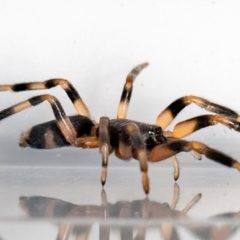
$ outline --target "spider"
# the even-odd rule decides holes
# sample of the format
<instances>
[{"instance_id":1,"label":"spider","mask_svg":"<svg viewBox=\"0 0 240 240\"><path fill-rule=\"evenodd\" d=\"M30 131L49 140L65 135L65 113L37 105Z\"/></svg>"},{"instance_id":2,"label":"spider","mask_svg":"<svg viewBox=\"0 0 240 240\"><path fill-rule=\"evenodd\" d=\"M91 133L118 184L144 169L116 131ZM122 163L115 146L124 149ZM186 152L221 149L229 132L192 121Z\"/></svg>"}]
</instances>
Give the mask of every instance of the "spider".
<instances>
[{"instance_id":1,"label":"spider","mask_svg":"<svg viewBox=\"0 0 240 240\"><path fill-rule=\"evenodd\" d=\"M45 101L49 103L55 116L54 120L37 125L26 131L21 134L19 144L22 147L29 147L41 149L48 149L67 146L73 146L83 148L99 148L102 158L101 182L103 186L106 184L108 160L109 154L115 152L116 156L124 161L133 158L139 161L142 178L142 183L143 189L147 195L150 188L149 186L148 169L147 161L156 162L172 157L174 172L174 181L178 179L180 174L178 161L175 155L181 152L192 152L197 159L201 159L201 155L205 155L208 158L229 167L233 167L240 171L240 163L229 156L219 151L209 147L205 144L197 141L188 141L180 139L202 128L220 123L236 131L240 131L240 116L234 111L228 108L212 102L200 97L191 95L178 98L163 110L158 116L155 124L148 124L133 120L126 119L132 92L134 80L143 69L148 66L148 63L144 63L135 67L127 76L119 103L116 119L110 119L104 116L100 118L99 123L95 122L92 118L88 108L74 87L68 80L60 78L51 79L41 82L20 83L11 85L0 85L0 91L13 91L17 92L21 91L32 90L49 89L56 86L61 86L72 102L78 114L73 116L67 116L61 104L55 96L48 94L38 95L16 104L0 112L0 121L14 114L32 106L35 106ZM172 132L165 130L182 109L192 103L215 114L202 115L177 123Z\"/></svg>"}]
</instances>

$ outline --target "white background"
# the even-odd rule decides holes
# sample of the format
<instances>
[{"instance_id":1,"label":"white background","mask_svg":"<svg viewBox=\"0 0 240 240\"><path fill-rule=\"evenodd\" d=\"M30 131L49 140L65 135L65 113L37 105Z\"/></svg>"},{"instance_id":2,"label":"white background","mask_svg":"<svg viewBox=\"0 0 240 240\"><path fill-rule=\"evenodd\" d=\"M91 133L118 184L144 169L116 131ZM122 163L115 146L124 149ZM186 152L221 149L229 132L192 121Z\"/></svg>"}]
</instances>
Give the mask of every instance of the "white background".
<instances>
[{"instance_id":1,"label":"white background","mask_svg":"<svg viewBox=\"0 0 240 240\"><path fill-rule=\"evenodd\" d=\"M192 94L204 97L215 102L223 104L236 110L240 110L238 81L240 77L240 17L239 13L240 5L239 1L218 1L210 0L192 1L188 0L180 1L32 1L0 1L0 82L5 84L19 82L38 81L58 77L67 78L73 83L88 106L94 118L98 121L100 116L106 115L113 119L116 115L117 107L125 78L129 71L138 64L147 61L151 65L141 73L136 82L129 113L129 118L154 123L157 116L169 103L181 96ZM17 139L21 131L37 123L54 118L47 103L36 109L27 110L1 123L1 131L5 138L11 138L9 131L13 133L13 137ZM223 139L227 143L235 141L239 138L237 133L230 136L230 131L225 131L225 127L215 127L204 131L203 138L196 135L198 139L214 142L218 139ZM1 92L0 97L0 109L3 109L21 100L39 93L13 93ZM68 114L74 114L75 110L61 89L50 91L61 100ZM196 107L188 107L184 111L187 115L181 114L177 120L204 113Z\"/></svg>"}]
</instances>

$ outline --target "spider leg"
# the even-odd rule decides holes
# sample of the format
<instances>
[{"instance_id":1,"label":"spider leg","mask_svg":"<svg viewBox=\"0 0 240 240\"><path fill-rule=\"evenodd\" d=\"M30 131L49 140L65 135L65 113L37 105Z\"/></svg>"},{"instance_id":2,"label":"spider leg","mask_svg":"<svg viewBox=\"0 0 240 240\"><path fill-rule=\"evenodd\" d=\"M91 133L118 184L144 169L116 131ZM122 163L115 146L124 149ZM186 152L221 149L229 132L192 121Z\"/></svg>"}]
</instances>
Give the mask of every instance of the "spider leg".
<instances>
[{"instance_id":1,"label":"spider leg","mask_svg":"<svg viewBox=\"0 0 240 240\"><path fill-rule=\"evenodd\" d=\"M107 174L108 159L109 153L109 148L110 144L108 128L109 122L109 118L105 117L101 117L100 119L99 126L99 149L101 153L102 157L102 166L101 181L103 186L105 185Z\"/></svg>"},{"instance_id":2,"label":"spider leg","mask_svg":"<svg viewBox=\"0 0 240 240\"><path fill-rule=\"evenodd\" d=\"M138 161L139 159L141 174L142 172L142 182L143 188L146 194L148 194L149 190L149 180L147 172L148 168L147 163L147 155L144 142L141 135L140 131L138 127L135 123L130 122L130 123L126 125L126 130L130 137L132 144L132 146L136 149L137 157Z\"/></svg>"},{"instance_id":3,"label":"spider leg","mask_svg":"<svg viewBox=\"0 0 240 240\"><path fill-rule=\"evenodd\" d=\"M45 95L41 95L30 98L27 100L23 101L4 110L0 111L0 121L5 118L10 116L23 110L30 107L35 106L47 100L51 107L57 121L57 125L67 142L68 142L72 145L75 145L76 136L76 132L71 122L68 117L67 117L65 112L57 98L53 96L48 94L43 94Z\"/></svg>"},{"instance_id":4,"label":"spider leg","mask_svg":"<svg viewBox=\"0 0 240 240\"><path fill-rule=\"evenodd\" d=\"M233 118L221 115L202 115L177 123L179 124L176 124L173 131L172 136L176 138L181 138L186 136L200 129L220 123L227 127L236 131L240 132L240 121Z\"/></svg>"},{"instance_id":5,"label":"spider leg","mask_svg":"<svg viewBox=\"0 0 240 240\"><path fill-rule=\"evenodd\" d=\"M172 103L164 110L158 115L157 120L157 125L162 127L164 129L168 126L179 113L182 110L187 106L192 103L196 104L198 106L205 109L206 110L217 114L227 116L231 118L239 120L240 118L237 112L234 111L226 107L209 101L203 98L195 96L186 96L180 98L176 100Z\"/></svg>"},{"instance_id":6,"label":"spider leg","mask_svg":"<svg viewBox=\"0 0 240 240\"><path fill-rule=\"evenodd\" d=\"M80 137L75 140L75 143L77 147L84 148L95 148L99 147L99 142L96 136L88 136L84 137Z\"/></svg>"},{"instance_id":7,"label":"spider leg","mask_svg":"<svg viewBox=\"0 0 240 240\"><path fill-rule=\"evenodd\" d=\"M65 79L58 78L56 79L51 79L41 82L37 82L21 83L10 85L0 85L0 91L12 91L16 92L30 90L36 90L49 89L58 85L62 87L65 91L72 102L75 108L80 115L86 116L91 119L91 115L86 105L82 99L77 91L69 81Z\"/></svg>"},{"instance_id":8,"label":"spider leg","mask_svg":"<svg viewBox=\"0 0 240 240\"><path fill-rule=\"evenodd\" d=\"M173 140L173 141L156 146L149 155L149 161L152 162L156 162L164 160L177 154L180 152L188 152L193 150L194 151L198 152L200 154L204 155L208 158L214 161L224 165L228 167L232 167L235 168L240 171L240 163L236 160L225 154L215 149L211 148L204 144L200 142L194 141L177 140Z\"/></svg>"},{"instance_id":9,"label":"spider leg","mask_svg":"<svg viewBox=\"0 0 240 240\"><path fill-rule=\"evenodd\" d=\"M144 68L148 66L148 63L144 63L142 64L141 64L132 69L132 70L128 75L125 82L121 97L120 102L118 107L117 118L124 119L126 118L129 104L131 97L133 87L133 83L135 79L138 75Z\"/></svg>"},{"instance_id":10,"label":"spider leg","mask_svg":"<svg viewBox=\"0 0 240 240\"><path fill-rule=\"evenodd\" d=\"M101 117L100 119L99 126L99 138L97 138L95 133L93 134L94 133L90 134L93 136L86 136L77 138L75 141L77 147L88 148L94 148L99 147L102 157L102 165L101 182L103 186L105 185L107 176L108 157L109 155L112 151L112 147L110 147L109 132L108 133L109 118L105 117Z\"/></svg>"}]
</instances>

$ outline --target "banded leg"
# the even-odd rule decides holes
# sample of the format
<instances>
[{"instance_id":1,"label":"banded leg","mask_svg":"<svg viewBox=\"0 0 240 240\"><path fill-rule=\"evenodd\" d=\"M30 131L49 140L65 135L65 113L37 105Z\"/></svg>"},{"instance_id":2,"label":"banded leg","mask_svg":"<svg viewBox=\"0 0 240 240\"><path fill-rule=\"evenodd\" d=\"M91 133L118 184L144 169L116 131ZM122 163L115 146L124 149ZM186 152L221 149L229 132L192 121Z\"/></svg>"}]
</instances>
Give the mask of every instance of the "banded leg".
<instances>
[{"instance_id":1,"label":"banded leg","mask_svg":"<svg viewBox=\"0 0 240 240\"><path fill-rule=\"evenodd\" d=\"M130 123L126 126L126 130L130 137L132 144L136 150L137 158L139 160L141 173L142 173L142 182L143 188L146 194L148 194L149 190L149 180L147 172L148 171L147 160L147 155L144 142L143 141L140 131L136 124L132 123Z\"/></svg>"},{"instance_id":2,"label":"banded leg","mask_svg":"<svg viewBox=\"0 0 240 240\"><path fill-rule=\"evenodd\" d=\"M235 119L239 121L240 119L238 113L228 108L221 105L216 104L207 100L206 99L195 96L186 96L180 98L176 100L172 103L163 111L158 115L157 120L157 125L162 127L164 129L168 126L179 113L181 111L187 106L192 103L196 104L198 106L205 109L206 110L217 114L227 116L231 118Z\"/></svg>"},{"instance_id":3,"label":"banded leg","mask_svg":"<svg viewBox=\"0 0 240 240\"><path fill-rule=\"evenodd\" d=\"M131 97L133 87L133 83L135 79L138 75L144 68L148 66L148 63L144 63L142 64L141 64L132 69L132 70L128 75L125 82L121 97L120 102L118 107L117 118L124 119L126 118L129 104Z\"/></svg>"},{"instance_id":4,"label":"banded leg","mask_svg":"<svg viewBox=\"0 0 240 240\"><path fill-rule=\"evenodd\" d=\"M76 136L76 132L71 122L67 116L66 116L65 112L60 103L54 96L48 94L44 94L44 95L35 96L10 107L4 110L0 111L0 121L3 119L8 117L25 109L30 107L35 106L45 101L48 101L51 107L57 121L58 128L59 128L62 134L66 140L68 142L72 145L75 145Z\"/></svg>"},{"instance_id":5,"label":"banded leg","mask_svg":"<svg viewBox=\"0 0 240 240\"><path fill-rule=\"evenodd\" d=\"M100 119L99 126L99 149L101 153L102 157L102 166L101 181L103 186L105 185L107 174L108 159L109 153L109 148L110 144L108 128L109 122L109 118L105 117L101 117Z\"/></svg>"},{"instance_id":6,"label":"banded leg","mask_svg":"<svg viewBox=\"0 0 240 240\"><path fill-rule=\"evenodd\" d=\"M173 141L160 145L156 146L149 155L149 161L154 162L156 162L164 160L177 154L180 152L184 152L195 151L200 154L204 155L208 158L214 161L224 165L228 167L232 167L238 169L236 170L240 171L240 163L234 159L227 155L219 151L209 147L206 145L200 142L194 141L189 142L184 140L173 140Z\"/></svg>"},{"instance_id":7,"label":"banded leg","mask_svg":"<svg viewBox=\"0 0 240 240\"><path fill-rule=\"evenodd\" d=\"M12 91L17 92L29 90L38 90L49 89L58 86L58 85L62 87L65 91L72 102L75 108L80 115L86 116L91 119L91 116L89 111L86 105L83 101L79 94L73 86L69 81L65 79L58 78L56 79L51 79L41 82L36 82L22 83L10 85L0 85L0 91Z\"/></svg>"},{"instance_id":8,"label":"banded leg","mask_svg":"<svg viewBox=\"0 0 240 240\"><path fill-rule=\"evenodd\" d=\"M240 132L240 122L236 119L221 115L202 115L177 123L179 124L176 124L173 131L172 136L176 138L181 138L186 136L200 129L220 123L227 127L236 131Z\"/></svg>"}]
</instances>

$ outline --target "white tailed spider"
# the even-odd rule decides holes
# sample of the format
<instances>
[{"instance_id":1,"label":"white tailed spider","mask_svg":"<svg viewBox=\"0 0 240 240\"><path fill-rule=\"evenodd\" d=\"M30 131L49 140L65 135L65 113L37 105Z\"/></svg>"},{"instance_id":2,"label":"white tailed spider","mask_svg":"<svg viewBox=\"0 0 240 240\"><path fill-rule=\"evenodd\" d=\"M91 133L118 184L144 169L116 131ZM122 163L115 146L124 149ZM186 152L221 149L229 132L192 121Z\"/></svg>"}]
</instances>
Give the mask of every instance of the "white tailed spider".
<instances>
[{"instance_id":1,"label":"white tailed spider","mask_svg":"<svg viewBox=\"0 0 240 240\"><path fill-rule=\"evenodd\" d=\"M192 152L199 160L203 154L208 158L220 163L226 166L235 168L240 171L240 163L234 159L227 155L209 147L203 143L195 141L188 141L179 139L202 128L219 123L240 132L240 116L234 111L226 107L211 102L205 99L192 95L179 98L172 103L158 115L156 124L148 124L132 120L126 119L129 104L133 87L133 83L136 77L148 64L144 63L134 68L127 76L118 108L117 119L110 119L107 117L101 117L99 123L94 122L86 105L72 84L67 79L51 79L41 82L22 83L11 85L0 85L0 91L13 91L17 92L21 91L47 89L60 85L66 92L73 104L78 114L74 116L67 116L59 101L53 95L45 94L29 98L0 112L0 121L29 107L38 105L44 101L48 101L51 107L56 119L48 122L37 125L22 134L20 138L20 146L42 149L47 149L68 146L69 145L82 148L99 148L102 158L102 166L101 181L103 186L106 183L108 159L109 154L115 152L116 156L123 160L128 160L132 158L139 160L140 168L142 175L142 183L145 193L149 193L149 185L147 161L157 162L173 156L174 175L174 179L177 180L179 176L179 166L175 155L181 152ZM216 114L214 115L202 115L181 122L176 125L172 132L165 131L166 128L178 114L181 110L191 103Z\"/></svg>"}]
</instances>

